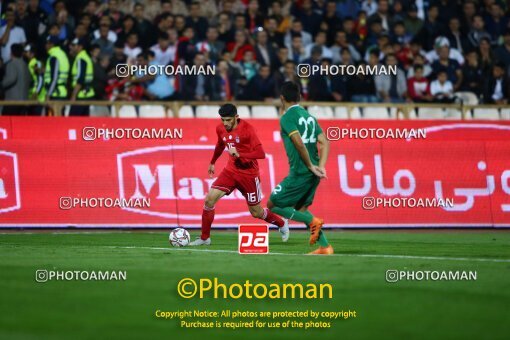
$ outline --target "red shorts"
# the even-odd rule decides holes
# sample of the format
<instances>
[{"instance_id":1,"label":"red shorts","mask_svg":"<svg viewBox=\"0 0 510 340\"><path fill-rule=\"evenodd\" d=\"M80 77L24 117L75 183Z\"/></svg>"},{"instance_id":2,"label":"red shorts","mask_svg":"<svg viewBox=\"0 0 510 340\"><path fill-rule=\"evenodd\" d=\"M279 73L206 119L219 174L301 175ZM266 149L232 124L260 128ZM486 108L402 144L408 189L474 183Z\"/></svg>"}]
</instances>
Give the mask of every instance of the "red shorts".
<instances>
[{"instance_id":1,"label":"red shorts","mask_svg":"<svg viewBox=\"0 0 510 340\"><path fill-rule=\"evenodd\" d=\"M217 189L223 191L228 195L237 189L242 193L246 200L247 204L251 206L259 204L262 198L262 194L260 180L259 176L241 174L232 172L224 169L212 185L211 188Z\"/></svg>"}]
</instances>

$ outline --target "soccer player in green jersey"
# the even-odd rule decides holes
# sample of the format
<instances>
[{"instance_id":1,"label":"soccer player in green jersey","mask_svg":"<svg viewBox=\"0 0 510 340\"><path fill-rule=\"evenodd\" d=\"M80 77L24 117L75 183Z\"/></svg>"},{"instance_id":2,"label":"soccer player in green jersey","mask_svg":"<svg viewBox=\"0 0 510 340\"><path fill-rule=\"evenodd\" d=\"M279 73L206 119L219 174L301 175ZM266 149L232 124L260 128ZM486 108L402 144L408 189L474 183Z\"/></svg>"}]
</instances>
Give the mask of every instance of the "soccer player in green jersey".
<instances>
[{"instance_id":1,"label":"soccer player in green jersey","mask_svg":"<svg viewBox=\"0 0 510 340\"><path fill-rule=\"evenodd\" d=\"M315 193L321 179L326 177L325 165L328 157L329 149L329 143L315 117L311 116L305 109L298 104L300 100L300 90L296 83L289 81L283 84L280 97L284 112L280 120L281 134L288 159L290 168L289 174L273 191L268 202L268 208L273 212L286 218L305 223L310 230L310 246L318 242L320 247L309 254L333 254L333 248L328 242L322 230L323 220L312 215L307 208L312 204Z\"/></svg>"}]
</instances>

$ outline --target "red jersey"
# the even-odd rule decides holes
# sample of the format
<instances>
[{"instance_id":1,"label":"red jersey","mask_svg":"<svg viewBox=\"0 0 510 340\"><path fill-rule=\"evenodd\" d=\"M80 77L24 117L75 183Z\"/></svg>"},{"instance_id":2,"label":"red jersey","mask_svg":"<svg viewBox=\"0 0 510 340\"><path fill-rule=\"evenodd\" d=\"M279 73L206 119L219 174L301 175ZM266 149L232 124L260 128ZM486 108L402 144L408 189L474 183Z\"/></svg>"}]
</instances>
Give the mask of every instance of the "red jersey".
<instances>
[{"instance_id":1,"label":"red jersey","mask_svg":"<svg viewBox=\"0 0 510 340\"><path fill-rule=\"evenodd\" d=\"M237 125L231 132L226 130L223 124L219 124L216 128L218 139L215 152L211 164L214 164L216 160L221 154L226 147L227 151L231 147L235 147L240 157L235 157L229 154L229 159L225 169L237 173L258 176L259 174L259 169L257 159L266 157L261 148L261 143L253 127L248 123L240 119ZM254 151L257 149L262 151L262 157L258 152L255 156Z\"/></svg>"}]
</instances>

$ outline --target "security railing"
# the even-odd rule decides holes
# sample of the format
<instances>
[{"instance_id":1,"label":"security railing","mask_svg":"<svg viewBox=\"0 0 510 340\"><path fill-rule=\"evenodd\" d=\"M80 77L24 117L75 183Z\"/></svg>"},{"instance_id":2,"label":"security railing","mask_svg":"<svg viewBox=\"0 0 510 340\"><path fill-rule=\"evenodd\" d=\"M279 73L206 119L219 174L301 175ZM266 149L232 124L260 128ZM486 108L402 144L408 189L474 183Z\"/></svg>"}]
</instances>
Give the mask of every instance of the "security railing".
<instances>
[{"instance_id":1,"label":"security railing","mask_svg":"<svg viewBox=\"0 0 510 340\"><path fill-rule=\"evenodd\" d=\"M510 105L471 105L460 103L445 104L439 103L403 103L399 104L389 103L364 103L342 102L310 102L304 101L299 104L309 108L330 108L334 113L332 119L349 119L364 118L369 119L374 117L364 114L372 109L388 109L388 119L405 119L416 118L420 116L419 112L429 110L446 113L443 118L448 119L499 119L510 119ZM201 101L101 101L97 100L77 101L49 101L44 103L28 100L30 101L0 101L0 106L14 106L45 107L44 114L48 116L66 116L69 106L89 106L97 108L105 108L103 116L119 117L122 107L127 106L139 107L144 106L158 106L164 108L164 118L179 117L180 110L184 106L198 107L203 106L220 105L225 102ZM282 103L278 100L272 101L231 101L238 106L269 106L280 107ZM479 112L477 116L473 114Z\"/></svg>"}]
</instances>

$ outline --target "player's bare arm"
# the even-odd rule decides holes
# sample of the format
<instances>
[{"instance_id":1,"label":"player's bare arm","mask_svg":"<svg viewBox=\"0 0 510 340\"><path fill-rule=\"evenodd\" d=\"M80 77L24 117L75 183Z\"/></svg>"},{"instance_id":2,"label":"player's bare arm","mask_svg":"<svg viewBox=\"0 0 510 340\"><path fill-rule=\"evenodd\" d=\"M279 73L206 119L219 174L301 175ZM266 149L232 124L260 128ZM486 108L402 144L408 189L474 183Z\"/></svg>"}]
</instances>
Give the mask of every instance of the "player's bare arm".
<instances>
[{"instance_id":1,"label":"player's bare arm","mask_svg":"<svg viewBox=\"0 0 510 340\"><path fill-rule=\"evenodd\" d=\"M209 164L208 171L209 176L212 177L215 173L215 165L213 164Z\"/></svg>"},{"instance_id":2,"label":"player's bare arm","mask_svg":"<svg viewBox=\"0 0 510 340\"><path fill-rule=\"evenodd\" d=\"M325 165L327 161L329 153L330 147L329 141L323 133L319 134L317 138L319 145L320 148L319 153L319 162L318 166L321 172L323 173L324 177L327 177L326 172Z\"/></svg>"},{"instance_id":3,"label":"player's bare arm","mask_svg":"<svg viewBox=\"0 0 510 340\"><path fill-rule=\"evenodd\" d=\"M320 178L321 178L325 177L325 173L324 175L322 171L320 171L318 166L314 165L311 161L308 151L305 146L298 132L298 131L295 132L290 134L289 136L294 146L298 152L301 158L309 170L314 174Z\"/></svg>"}]
</instances>

